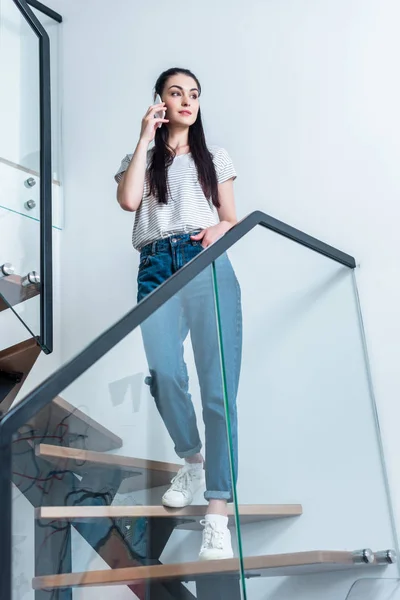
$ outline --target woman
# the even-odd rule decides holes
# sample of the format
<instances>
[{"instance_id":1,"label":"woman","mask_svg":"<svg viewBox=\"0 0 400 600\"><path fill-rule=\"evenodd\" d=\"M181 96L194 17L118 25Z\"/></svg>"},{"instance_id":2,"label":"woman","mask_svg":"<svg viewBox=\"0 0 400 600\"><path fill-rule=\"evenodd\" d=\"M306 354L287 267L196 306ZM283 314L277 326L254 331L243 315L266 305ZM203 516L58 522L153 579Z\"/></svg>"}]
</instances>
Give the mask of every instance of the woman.
<instances>
[{"instance_id":1,"label":"woman","mask_svg":"<svg viewBox=\"0 0 400 600\"><path fill-rule=\"evenodd\" d=\"M150 389L162 418L175 444L176 453L186 461L162 499L164 506L179 508L189 505L195 493L204 483L204 467L206 484L205 497L209 503L205 519L200 560L233 557L227 514L227 502L232 500L231 462L233 470L237 474L237 423L236 400L241 358L242 328L239 286L228 258L225 254L216 263L216 277L218 285L225 373L224 381L230 419L233 456L229 456L219 347L216 323L214 292L211 269L206 269L152 315L142 326L142 335L151 377ZM195 75L186 69L174 68L160 74L155 86L155 93L160 95L162 102L149 107L142 121L140 137L134 153L125 157L115 177L118 183L117 198L122 209L136 213L133 231L133 246L141 252L138 276L138 302L174 273L229 230L237 223L233 187L236 175L231 159L223 148L206 146L199 101L201 86ZM204 465L194 409L188 389L188 375L183 356L183 342L190 332L201 392L205 427L207 461ZM154 149L147 149L154 139Z\"/></svg>"}]
</instances>

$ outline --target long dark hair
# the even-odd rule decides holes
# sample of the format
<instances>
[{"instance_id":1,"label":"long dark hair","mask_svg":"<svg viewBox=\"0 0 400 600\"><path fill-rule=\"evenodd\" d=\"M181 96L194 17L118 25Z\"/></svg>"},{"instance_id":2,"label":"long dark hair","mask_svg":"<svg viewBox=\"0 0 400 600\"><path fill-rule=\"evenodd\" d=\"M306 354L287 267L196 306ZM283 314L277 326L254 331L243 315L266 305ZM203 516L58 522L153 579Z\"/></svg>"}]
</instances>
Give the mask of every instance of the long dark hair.
<instances>
[{"instance_id":1,"label":"long dark hair","mask_svg":"<svg viewBox=\"0 0 400 600\"><path fill-rule=\"evenodd\" d=\"M218 186L217 177L213 161L213 157L207 146L202 121L200 107L197 118L194 124L189 127L189 140L190 151L197 169L198 180L207 199L211 199L214 206L219 207ZM157 197L160 203L167 204L167 170L172 163L176 155L175 151L168 144L168 130L166 126L156 129L155 143L148 169L149 185L149 195ZM166 82L173 75L182 74L192 77L196 82L200 96L201 88L199 80L190 70L176 67L165 71L159 76L155 85L155 94L162 96Z\"/></svg>"}]
</instances>

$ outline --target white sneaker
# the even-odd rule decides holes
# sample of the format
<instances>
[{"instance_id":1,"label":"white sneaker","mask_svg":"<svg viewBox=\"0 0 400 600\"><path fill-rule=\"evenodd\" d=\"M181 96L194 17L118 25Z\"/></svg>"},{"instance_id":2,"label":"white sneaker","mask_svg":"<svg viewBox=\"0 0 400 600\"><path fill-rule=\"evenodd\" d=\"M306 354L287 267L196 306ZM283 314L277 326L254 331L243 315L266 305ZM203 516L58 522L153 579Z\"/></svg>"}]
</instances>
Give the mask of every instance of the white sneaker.
<instances>
[{"instance_id":1,"label":"white sneaker","mask_svg":"<svg viewBox=\"0 0 400 600\"><path fill-rule=\"evenodd\" d=\"M204 468L192 468L190 464L186 463L184 467L181 468L171 482L171 486L165 493L162 498L162 504L165 506L175 508L181 508L191 504L195 493L204 485L205 481Z\"/></svg>"},{"instance_id":2,"label":"white sneaker","mask_svg":"<svg viewBox=\"0 0 400 600\"><path fill-rule=\"evenodd\" d=\"M234 554L233 553L231 539L231 534L229 528L225 525L216 522L207 518L199 523L204 526L203 535L203 540L199 556L199 560L213 560L233 558Z\"/></svg>"}]
</instances>

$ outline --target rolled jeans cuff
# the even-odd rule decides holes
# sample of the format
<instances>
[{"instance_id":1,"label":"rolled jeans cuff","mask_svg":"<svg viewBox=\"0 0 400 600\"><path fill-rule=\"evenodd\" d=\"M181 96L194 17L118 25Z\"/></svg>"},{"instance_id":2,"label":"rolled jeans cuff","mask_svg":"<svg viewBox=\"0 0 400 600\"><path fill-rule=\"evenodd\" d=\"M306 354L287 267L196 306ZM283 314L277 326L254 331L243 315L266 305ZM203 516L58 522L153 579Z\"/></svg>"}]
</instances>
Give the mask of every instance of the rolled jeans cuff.
<instances>
[{"instance_id":1,"label":"rolled jeans cuff","mask_svg":"<svg viewBox=\"0 0 400 600\"><path fill-rule=\"evenodd\" d=\"M232 493L227 491L211 491L207 490L204 495L204 498L209 501L214 499L232 501Z\"/></svg>"},{"instance_id":2,"label":"rolled jeans cuff","mask_svg":"<svg viewBox=\"0 0 400 600\"><path fill-rule=\"evenodd\" d=\"M201 442L198 446L193 449L183 452L179 452L175 449L177 455L181 458L185 458L193 456L199 453L202 447L202 446Z\"/></svg>"}]
</instances>

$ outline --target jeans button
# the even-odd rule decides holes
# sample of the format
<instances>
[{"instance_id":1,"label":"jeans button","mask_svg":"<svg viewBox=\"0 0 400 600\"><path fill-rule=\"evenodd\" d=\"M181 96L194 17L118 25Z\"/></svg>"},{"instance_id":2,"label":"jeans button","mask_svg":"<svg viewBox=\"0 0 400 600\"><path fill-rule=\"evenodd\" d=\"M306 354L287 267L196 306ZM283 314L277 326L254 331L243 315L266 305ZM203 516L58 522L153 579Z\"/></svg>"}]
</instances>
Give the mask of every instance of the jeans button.
<instances>
[{"instance_id":1,"label":"jeans button","mask_svg":"<svg viewBox=\"0 0 400 600\"><path fill-rule=\"evenodd\" d=\"M172 243L176 243L177 241L177 239L176 238L172 238L171 242L172 240Z\"/></svg>"}]
</instances>

